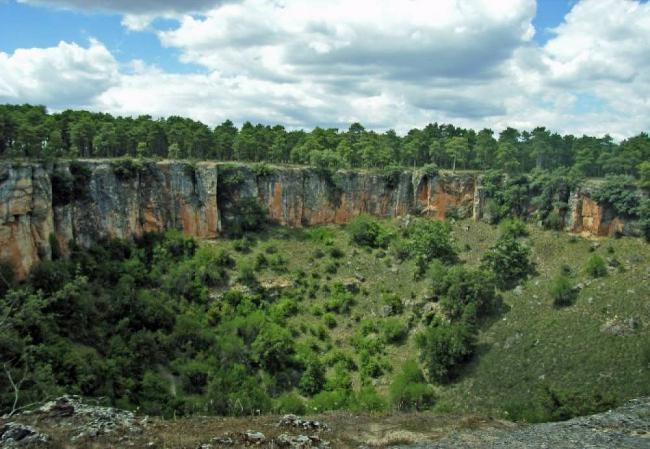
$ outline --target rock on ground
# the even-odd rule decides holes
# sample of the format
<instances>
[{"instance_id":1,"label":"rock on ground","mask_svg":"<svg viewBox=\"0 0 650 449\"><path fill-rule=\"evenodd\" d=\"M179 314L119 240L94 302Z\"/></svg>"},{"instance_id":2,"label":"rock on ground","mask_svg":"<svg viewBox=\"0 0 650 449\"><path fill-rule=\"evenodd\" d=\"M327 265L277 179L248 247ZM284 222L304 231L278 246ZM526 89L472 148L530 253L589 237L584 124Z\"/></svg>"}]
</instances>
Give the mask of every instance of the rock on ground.
<instances>
[{"instance_id":1,"label":"rock on ground","mask_svg":"<svg viewBox=\"0 0 650 449\"><path fill-rule=\"evenodd\" d=\"M546 449L629 449L650 448L650 398L631 400L622 407L602 413L561 422L547 423L531 425L512 431L490 429L455 433L435 443L431 443L394 447L402 449L468 449L481 448L518 449L523 448Z\"/></svg>"},{"instance_id":2,"label":"rock on ground","mask_svg":"<svg viewBox=\"0 0 650 449\"><path fill-rule=\"evenodd\" d=\"M0 428L0 448L34 447L46 444L48 441L48 437L30 426L14 422L9 422Z\"/></svg>"}]
</instances>

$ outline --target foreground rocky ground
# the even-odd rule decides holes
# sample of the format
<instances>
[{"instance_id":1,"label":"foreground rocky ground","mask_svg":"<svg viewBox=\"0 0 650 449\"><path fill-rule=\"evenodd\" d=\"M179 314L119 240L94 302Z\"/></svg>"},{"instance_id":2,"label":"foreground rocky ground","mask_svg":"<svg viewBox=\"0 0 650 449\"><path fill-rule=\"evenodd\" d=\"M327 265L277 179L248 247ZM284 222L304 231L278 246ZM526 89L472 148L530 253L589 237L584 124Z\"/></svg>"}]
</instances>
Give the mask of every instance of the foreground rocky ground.
<instances>
[{"instance_id":1,"label":"foreground rocky ground","mask_svg":"<svg viewBox=\"0 0 650 449\"><path fill-rule=\"evenodd\" d=\"M86 404L76 397L64 397L48 403L34 411L0 419L0 448L47 448L52 449L75 448L119 448L210 449L251 447L261 448L320 449L336 448L351 449L391 448L399 449L513 448L650 448L650 398L634 400L617 409L599 414L557 423L548 423L524 426L502 421L446 415L410 414L372 417L336 413L308 419L290 415L279 417L220 418L216 417L183 419L166 421L137 416L130 412L117 409Z\"/></svg>"},{"instance_id":2,"label":"foreground rocky ground","mask_svg":"<svg viewBox=\"0 0 650 449\"><path fill-rule=\"evenodd\" d=\"M563 449L588 448L650 448L650 398L630 401L618 409L594 415L577 418L563 422L537 424L513 430L493 429L486 429L470 432L456 432L435 443L401 446L410 449L426 449L515 448Z\"/></svg>"}]
</instances>

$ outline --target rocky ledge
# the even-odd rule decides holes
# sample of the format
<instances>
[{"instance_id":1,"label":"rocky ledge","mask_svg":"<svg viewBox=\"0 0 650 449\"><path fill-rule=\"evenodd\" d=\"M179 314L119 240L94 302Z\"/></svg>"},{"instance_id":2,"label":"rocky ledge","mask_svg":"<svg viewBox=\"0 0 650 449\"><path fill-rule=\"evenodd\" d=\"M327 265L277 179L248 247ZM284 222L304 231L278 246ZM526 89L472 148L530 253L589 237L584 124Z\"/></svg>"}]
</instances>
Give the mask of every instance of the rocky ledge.
<instances>
[{"instance_id":1,"label":"rocky ledge","mask_svg":"<svg viewBox=\"0 0 650 449\"><path fill-rule=\"evenodd\" d=\"M209 162L192 163L177 161L88 160L41 163L24 163L9 161L0 163L0 263L9 263L18 278L24 278L34 263L51 258L56 251L66 255L71 243L86 246L101 238L124 238L174 229L198 238L215 238L228 231L254 202L265 210L270 222L293 227L328 224L343 224L362 213L388 218L415 213L435 219L456 218L489 219L489 199L485 195L480 174L441 174L419 170L384 173L344 170L333 173L324 173L308 167L258 166ZM614 215L612 210L591 200L588 187L562 193L569 210L562 211L565 230L595 235L634 234L635 227Z\"/></svg>"},{"instance_id":2,"label":"rocky ledge","mask_svg":"<svg viewBox=\"0 0 650 449\"><path fill-rule=\"evenodd\" d=\"M394 449L497 449L607 449L650 448L650 397L630 401L622 407L602 413L573 419L566 421L531 425L514 430L488 429L455 433L435 443L404 446L395 446Z\"/></svg>"}]
</instances>

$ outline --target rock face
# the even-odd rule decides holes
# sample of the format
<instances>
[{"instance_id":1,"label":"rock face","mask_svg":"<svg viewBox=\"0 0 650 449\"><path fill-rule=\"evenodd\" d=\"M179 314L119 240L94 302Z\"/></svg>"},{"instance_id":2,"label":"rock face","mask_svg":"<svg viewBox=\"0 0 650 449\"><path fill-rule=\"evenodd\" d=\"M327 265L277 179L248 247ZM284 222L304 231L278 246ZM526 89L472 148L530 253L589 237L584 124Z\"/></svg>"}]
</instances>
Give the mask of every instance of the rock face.
<instances>
[{"instance_id":1,"label":"rock face","mask_svg":"<svg viewBox=\"0 0 650 449\"><path fill-rule=\"evenodd\" d=\"M596 236L612 236L616 234L627 235L637 235L641 232L636 222L622 219L616 215L612 209L595 201L592 196L595 187L589 184L585 184L577 189L572 195L569 201L570 207L570 215L568 220L567 229L572 232Z\"/></svg>"},{"instance_id":2,"label":"rock face","mask_svg":"<svg viewBox=\"0 0 650 449\"><path fill-rule=\"evenodd\" d=\"M229 224L241 214L241 205L250 201L264 207L270 219L278 224L296 227L331 223L341 224L364 212L380 217L394 217L417 213L436 219L449 217L482 219L485 201L480 175L436 175L407 170L389 175L344 170L333 174L320 173L310 168L267 167L263 170L242 164L165 162L107 161L96 160L48 163L3 162L0 166L0 262L9 263L18 278L24 278L32 266L40 260L49 259L54 251L68 252L70 243L88 245L100 238L123 238L172 229L200 238L214 238L228 231ZM615 232L634 233L633 227L613 216L609 210L590 199L589 190L571 192L568 230L606 236Z\"/></svg>"}]
</instances>

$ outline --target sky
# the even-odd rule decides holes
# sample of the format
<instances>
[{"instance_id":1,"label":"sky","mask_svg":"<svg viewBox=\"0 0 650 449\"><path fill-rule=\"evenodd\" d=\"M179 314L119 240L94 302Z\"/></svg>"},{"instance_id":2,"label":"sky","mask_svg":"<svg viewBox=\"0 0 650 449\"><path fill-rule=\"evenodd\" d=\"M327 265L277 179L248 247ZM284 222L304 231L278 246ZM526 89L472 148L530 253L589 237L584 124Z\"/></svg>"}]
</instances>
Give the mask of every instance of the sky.
<instances>
[{"instance_id":1,"label":"sky","mask_svg":"<svg viewBox=\"0 0 650 449\"><path fill-rule=\"evenodd\" d=\"M297 128L329 127L346 128L355 121L378 131L394 129L400 133L434 122L498 131L510 126L528 130L540 125L562 133L600 135L609 134L619 139L650 131L650 3L641 0L307 0L0 0L0 103L45 104L51 112L71 108L107 112L118 115L188 116L214 126L229 118L237 124L247 121Z\"/></svg>"}]
</instances>

